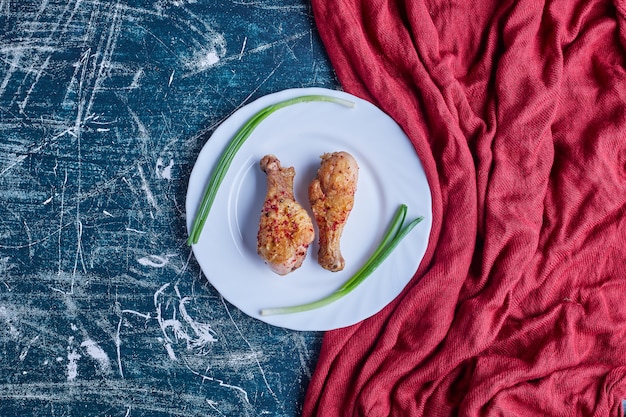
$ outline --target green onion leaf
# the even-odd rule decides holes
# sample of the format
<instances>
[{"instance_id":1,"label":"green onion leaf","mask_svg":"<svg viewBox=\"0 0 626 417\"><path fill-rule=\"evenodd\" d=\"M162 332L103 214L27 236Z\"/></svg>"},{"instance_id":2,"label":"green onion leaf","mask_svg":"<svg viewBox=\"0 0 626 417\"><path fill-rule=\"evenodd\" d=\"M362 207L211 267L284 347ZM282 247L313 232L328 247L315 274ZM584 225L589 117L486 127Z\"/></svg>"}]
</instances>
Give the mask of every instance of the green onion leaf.
<instances>
[{"instance_id":1,"label":"green onion leaf","mask_svg":"<svg viewBox=\"0 0 626 417\"><path fill-rule=\"evenodd\" d=\"M321 102L333 102L348 107L353 108L355 103L351 101L332 96L322 95L304 95L282 101L266 107L262 109L250 118L237 132L225 149L211 175L202 200L191 229L187 243L190 246L197 243L210 211L218 190L237 152L256 127L271 114L278 110L291 105L299 103L316 101Z\"/></svg>"},{"instance_id":2,"label":"green onion leaf","mask_svg":"<svg viewBox=\"0 0 626 417\"><path fill-rule=\"evenodd\" d=\"M294 306L263 309L260 313L264 316L279 314L287 314L313 310L327 305L343 297L352 291L359 285L378 268L397 246L400 242L415 226L423 220L423 217L418 217L404 227L403 226L406 216L407 206L402 204L398 209L382 239L379 245L364 265L336 291L325 297L312 302Z\"/></svg>"}]
</instances>

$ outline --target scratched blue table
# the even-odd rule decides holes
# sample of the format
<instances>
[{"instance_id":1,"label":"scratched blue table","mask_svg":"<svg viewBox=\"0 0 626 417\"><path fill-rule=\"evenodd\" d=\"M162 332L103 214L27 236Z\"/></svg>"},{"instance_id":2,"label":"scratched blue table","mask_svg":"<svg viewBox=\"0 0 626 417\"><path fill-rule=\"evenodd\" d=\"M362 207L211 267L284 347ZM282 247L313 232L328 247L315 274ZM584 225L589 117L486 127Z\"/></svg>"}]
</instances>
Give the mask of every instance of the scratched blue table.
<instances>
[{"instance_id":1,"label":"scratched blue table","mask_svg":"<svg viewBox=\"0 0 626 417\"><path fill-rule=\"evenodd\" d=\"M227 302L205 280L185 241L185 198L187 181L198 153L217 125L235 110L258 97L290 87L338 87L315 29L309 3L304 0L155 0L151 1L49 0L0 0L0 416L298 416L321 342L321 333L288 331L249 318Z\"/></svg>"}]
</instances>

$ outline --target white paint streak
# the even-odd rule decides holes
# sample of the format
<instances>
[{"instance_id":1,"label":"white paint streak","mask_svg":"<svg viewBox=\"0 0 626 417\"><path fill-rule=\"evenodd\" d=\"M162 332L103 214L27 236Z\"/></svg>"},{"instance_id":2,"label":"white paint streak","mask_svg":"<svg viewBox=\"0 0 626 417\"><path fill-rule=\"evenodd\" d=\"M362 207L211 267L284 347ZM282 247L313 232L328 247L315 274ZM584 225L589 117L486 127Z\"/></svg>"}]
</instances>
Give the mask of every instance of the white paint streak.
<instances>
[{"instance_id":1,"label":"white paint streak","mask_svg":"<svg viewBox=\"0 0 626 417\"><path fill-rule=\"evenodd\" d=\"M174 161L170 160L169 164L166 166L162 158L160 156L157 160L156 167L156 172L158 177L168 180L172 180L172 169L174 165Z\"/></svg>"},{"instance_id":2,"label":"white paint streak","mask_svg":"<svg viewBox=\"0 0 626 417\"><path fill-rule=\"evenodd\" d=\"M11 62L10 66L0 86L0 96L3 94L11 78L13 73L15 72L18 67L23 54L23 50L17 49L14 52L13 58Z\"/></svg>"},{"instance_id":3,"label":"white paint streak","mask_svg":"<svg viewBox=\"0 0 626 417\"><path fill-rule=\"evenodd\" d=\"M147 180L144 173L143 168L138 163L137 167L140 178L142 183L141 188L144 192L147 200L158 212L159 208L157 202L151 190Z\"/></svg>"},{"instance_id":4,"label":"white paint streak","mask_svg":"<svg viewBox=\"0 0 626 417\"><path fill-rule=\"evenodd\" d=\"M78 84L82 88L82 84L85 71L85 67L91 53L91 49L89 48L85 51L84 51L80 58L77 62L73 64L74 68L74 71L66 89L65 95L61 104L62 108L68 109L73 107L76 101L71 97L78 96ZM84 74L80 77L79 74Z\"/></svg>"},{"instance_id":5,"label":"white paint streak","mask_svg":"<svg viewBox=\"0 0 626 417\"><path fill-rule=\"evenodd\" d=\"M186 307L186 303L191 299L188 297L181 297L179 292L177 286L173 286L179 299L178 308L172 312L172 317L167 319L163 318L163 304L161 300L165 295L165 290L171 285L168 283L159 288L154 295L154 303L156 310L157 320L164 336L164 345L170 358L175 358L169 350L177 341L185 341L188 350L194 350L200 354L206 354L209 345L216 341L215 334L210 325L206 323L201 323L193 319L188 313ZM182 321L177 318L177 312L182 317ZM172 334L173 338L169 336Z\"/></svg>"},{"instance_id":6,"label":"white paint streak","mask_svg":"<svg viewBox=\"0 0 626 417\"><path fill-rule=\"evenodd\" d=\"M176 361L178 360L172 347L170 343L167 342L163 344L169 357L172 361Z\"/></svg>"},{"instance_id":7,"label":"white paint streak","mask_svg":"<svg viewBox=\"0 0 626 417\"><path fill-rule=\"evenodd\" d=\"M169 261L166 257L155 255L149 255L136 260L143 266L148 266L156 268L161 268L167 265Z\"/></svg>"},{"instance_id":8,"label":"white paint streak","mask_svg":"<svg viewBox=\"0 0 626 417\"><path fill-rule=\"evenodd\" d=\"M219 64L226 52L226 40L224 35L217 32L205 25L205 28L192 28L202 34L206 40L206 44L190 56L183 58L184 65L193 73L201 72L212 68Z\"/></svg>"},{"instance_id":9,"label":"white paint streak","mask_svg":"<svg viewBox=\"0 0 626 417\"><path fill-rule=\"evenodd\" d=\"M77 246L74 265L72 276L72 295L73 293L74 284L79 262L85 275L87 270L84 260L82 247L82 243L83 225L81 220L77 218L76 225L77 223Z\"/></svg>"},{"instance_id":10,"label":"white paint streak","mask_svg":"<svg viewBox=\"0 0 626 417\"><path fill-rule=\"evenodd\" d=\"M25 359L28 354L29 351L31 346L39 339L39 336L35 336L35 337L28 342L28 343L23 349L19 356L19 360L22 361Z\"/></svg>"},{"instance_id":11,"label":"white paint streak","mask_svg":"<svg viewBox=\"0 0 626 417\"><path fill-rule=\"evenodd\" d=\"M61 277L62 267L62 255L61 251L62 245L62 235L61 231L63 228L64 203L65 201L65 193L68 177L67 169L65 169L64 182L63 180L62 189L60 202L59 219L59 225L57 230L59 231L58 236L58 243L57 247L58 255L58 262L57 275Z\"/></svg>"},{"instance_id":12,"label":"white paint streak","mask_svg":"<svg viewBox=\"0 0 626 417\"><path fill-rule=\"evenodd\" d=\"M215 401L208 399L206 399L207 404L213 409L220 415L224 416L224 415L217 407L218 403Z\"/></svg>"},{"instance_id":13,"label":"white paint streak","mask_svg":"<svg viewBox=\"0 0 626 417\"><path fill-rule=\"evenodd\" d=\"M87 115L91 114L91 110L95 100L96 94L99 92L104 81L109 75L108 73L112 60L113 53L116 47L117 39L119 35L123 19L120 15L121 5L118 3L112 16L110 16L111 26L110 24L107 40L103 52L101 52L99 47L95 54L100 54L102 58L98 67L98 71L91 91L91 95L85 113Z\"/></svg>"},{"instance_id":14,"label":"white paint streak","mask_svg":"<svg viewBox=\"0 0 626 417\"><path fill-rule=\"evenodd\" d=\"M302 38L310 36L311 31L304 31L276 41L263 44L251 49L246 49L242 56L242 51L236 54L229 56L222 56L219 61L213 64L210 68L225 65L231 62L240 60L243 55L248 55L262 53L270 49L279 45L287 45L291 42L296 41ZM198 68L193 65L187 65L192 70L181 77L186 78L194 75L207 69ZM272 76L276 69L275 68L270 75Z\"/></svg>"},{"instance_id":15,"label":"white paint streak","mask_svg":"<svg viewBox=\"0 0 626 417\"><path fill-rule=\"evenodd\" d=\"M45 142L34 148L27 153L22 155L16 156L15 160L5 168L0 171L0 177L1 177L14 167L20 164L29 156L37 153L44 148L47 144L47 142Z\"/></svg>"},{"instance_id":16,"label":"white paint streak","mask_svg":"<svg viewBox=\"0 0 626 417\"><path fill-rule=\"evenodd\" d=\"M196 321L188 314L185 305L192 299L189 297L185 297L180 300L179 309L181 316L189 325L195 333L196 337L191 339L190 342L192 348L197 348L201 349L208 344L218 340L214 337L215 333L209 324L201 323Z\"/></svg>"},{"instance_id":17,"label":"white paint streak","mask_svg":"<svg viewBox=\"0 0 626 417\"><path fill-rule=\"evenodd\" d=\"M123 319L121 318L119 319L115 337L116 352L118 368L121 378L124 379L124 375L121 360L121 338L120 334L121 332L121 327Z\"/></svg>"},{"instance_id":18,"label":"white paint streak","mask_svg":"<svg viewBox=\"0 0 626 417\"><path fill-rule=\"evenodd\" d=\"M131 116L137 127L138 134L143 147L142 151L146 154L148 153L148 143L150 139L150 134L146 127L136 113L127 106L127 110Z\"/></svg>"},{"instance_id":19,"label":"white paint streak","mask_svg":"<svg viewBox=\"0 0 626 417\"><path fill-rule=\"evenodd\" d=\"M142 77L143 77L144 73L143 69L140 69L135 72L133 79L129 87L127 88L132 89L136 89L140 87L140 83L139 82Z\"/></svg>"},{"instance_id":20,"label":"white paint streak","mask_svg":"<svg viewBox=\"0 0 626 417\"><path fill-rule=\"evenodd\" d=\"M40 66L39 70L36 75L35 79L31 85L31 86L26 94L26 95L22 102L19 104L20 112L23 113L29 98L33 91L36 85L39 81L43 72L48 65L51 57L52 56L48 56L44 63Z\"/></svg>"},{"instance_id":21,"label":"white paint streak","mask_svg":"<svg viewBox=\"0 0 626 417\"><path fill-rule=\"evenodd\" d=\"M247 41L247 37L248 36L244 37L243 43L240 51L238 59L241 60L246 46Z\"/></svg>"},{"instance_id":22,"label":"white paint streak","mask_svg":"<svg viewBox=\"0 0 626 417\"><path fill-rule=\"evenodd\" d=\"M121 357L121 348L122 344L121 335L121 330L124 319L122 316L118 322L116 333L114 339L116 349L117 363L119 372L122 379L125 379L124 374ZM144 314L134 310L129 309L125 309L120 312L122 314L133 314L148 320L152 318L150 314Z\"/></svg>"},{"instance_id":23,"label":"white paint streak","mask_svg":"<svg viewBox=\"0 0 626 417\"><path fill-rule=\"evenodd\" d=\"M81 347L85 348L88 355L95 360L98 364L99 370L104 374L111 374L111 367L110 360L108 356L104 350L94 341L90 339L87 339L81 343Z\"/></svg>"},{"instance_id":24,"label":"white paint streak","mask_svg":"<svg viewBox=\"0 0 626 417\"><path fill-rule=\"evenodd\" d=\"M191 368L185 360L185 364L189 371L195 375L200 377L204 380L212 381L217 382L220 386L236 390L242 393L246 402L250 404L248 393L241 387L226 383L222 380L212 377L203 374L192 369Z\"/></svg>"},{"instance_id":25,"label":"white paint streak","mask_svg":"<svg viewBox=\"0 0 626 417\"><path fill-rule=\"evenodd\" d=\"M306 376L310 379L312 375L312 373L308 365L310 359L306 345L303 335L294 332L293 338L294 342L297 347L300 363L301 368L304 372Z\"/></svg>"},{"instance_id":26,"label":"white paint streak","mask_svg":"<svg viewBox=\"0 0 626 417\"><path fill-rule=\"evenodd\" d=\"M250 350L254 355L254 358L263 380L269 392L278 405L280 402L277 396L274 392L270 386L264 371L259 361L256 353L253 349L250 343L244 336L241 330L237 324L232 316L228 307L223 297L221 297L222 302L226 310L231 321L235 327L240 336L248 346Z\"/></svg>"},{"instance_id":27,"label":"white paint streak","mask_svg":"<svg viewBox=\"0 0 626 417\"><path fill-rule=\"evenodd\" d=\"M14 315L4 306L0 306L0 318L2 318L9 330L9 334L13 339L17 339L20 337L20 333L18 329L12 324L15 319Z\"/></svg>"},{"instance_id":28,"label":"white paint streak","mask_svg":"<svg viewBox=\"0 0 626 417\"><path fill-rule=\"evenodd\" d=\"M77 362L81 357L81 355L77 353L75 349L72 349L67 356L68 361L67 368L67 381L73 381L78 375L78 367Z\"/></svg>"},{"instance_id":29,"label":"white paint streak","mask_svg":"<svg viewBox=\"0 0 626 417\"><path fill-rule=\"evenodd\" d=\"M208 69L216 64L221 60L215 51L209 51L207 52L202 52L197 55L194 61L194 65L197 69L202 70Z\"/></svg>"},{"instance_id":30,"label":"white paint streak","mask_svg":"<svg viewBox=\"0 0 626 417\"><path fill-rule=\"evenodd\" d=\"M258 1L245 2L243 1L233 1L234 4L244 5L250 7L256 7L261 9L270 10L276 10L285 12L289 12L293 10L297 11L306 9L307 5L282 5L284 4L276 5L269 5L264 2Z\"/></svg>"},{"instance_id":31,"label":"white paint streak","mask_svg":"<svg viewBox=\"0 0 626 417\"><path fill-rule=\"evenodd\" d=\"M147 314L141 313L137 311L128 309L125 309L121 311L121 313L125 313L132 314L136 315L145 319L148 320L152 318L151 314Z\"/></svg>"}]
</instances>

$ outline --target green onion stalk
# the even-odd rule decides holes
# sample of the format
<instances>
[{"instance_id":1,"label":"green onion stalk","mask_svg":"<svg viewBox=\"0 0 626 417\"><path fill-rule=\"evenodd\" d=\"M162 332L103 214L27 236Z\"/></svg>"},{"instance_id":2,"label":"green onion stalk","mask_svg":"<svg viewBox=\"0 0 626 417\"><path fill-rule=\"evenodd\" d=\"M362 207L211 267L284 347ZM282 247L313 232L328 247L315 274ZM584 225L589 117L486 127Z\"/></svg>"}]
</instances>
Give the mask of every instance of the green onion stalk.
<instances>
[{"instance_id":1,"label":"green onion stalk","mask_svg":"<svg viewBox=\"0 0 626 417\"><path fill-rule=\"evenodd\" d=\"M266 107L262 109L251 117L236 133L223 152L216 166L211 175L188 238L187 243L190 246L197 243L205 224L219 188L236 154L241 147L257 126L270 115L280 109L294 104L306 102L331 102L352 108L355 104L351 101L332 96L322 95L304 95L282 101Z\"/></svg>"},{"instance_id":2,"label":"green onion stalk","mask_svg":"<svg viewBox=\"0 0 626 417\"><path fill-rule=\"evenodd\" d=\"M329 295L312 302L293 306L285 307L269 308L261 310L260 314L264 316L280 314L288 314L302 312L320 308L334 302L350 293L378 268L397 246L404 237L419 223L423 220L423 217L418 217L403 227L407 211L407 205L401 204L391 222L380 243L370 257L360 269L339 288Z\"/></svg>"}]
</instances>

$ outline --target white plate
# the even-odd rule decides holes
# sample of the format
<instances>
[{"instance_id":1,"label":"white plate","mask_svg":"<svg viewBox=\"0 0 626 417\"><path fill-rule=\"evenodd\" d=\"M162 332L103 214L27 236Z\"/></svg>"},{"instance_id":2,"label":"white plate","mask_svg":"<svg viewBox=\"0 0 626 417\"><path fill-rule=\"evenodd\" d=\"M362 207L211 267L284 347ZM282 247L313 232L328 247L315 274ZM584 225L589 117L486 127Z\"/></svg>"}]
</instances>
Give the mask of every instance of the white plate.
<instances>
[{"instance_id":1,"label":"white plate","mask_svg":"<svg viewBox=\"0 0 626 417\"><path fill-rule=\"evenodd\" d=\"M210 283L231 303L250 316L274 325L296 330L328 330L352 325L378 312L399 294L415 273L425 252L432 223L430 191L421 162L408 138L393 120L372 104L343 92L318 88L286 90L263 97L239 109L218 127L201 151L190 177L186 203L188 231L191 226L212 170L224 149L239 128L252 116L264 107L283 100L306 94L323 94L335 96L356 102L353 109L329 102L300 103L279 110L268 117L256 128L236 155L219 191L199 240L193 247L195 257ZM348 151L356 158L360 168L355 203L342 236L341 249L345 259L345 270L333 273L322 269L317 263L317 243L312 244L302 267L286 276L279 276L270 271L255 251L259 218L266 191L266 177L259 167L260 158L269 153L276 155L284 166L293 166L296 172L294 189L297 201L310 212L306 188L315 175L323 152ZM317 310L285 315L261 316L260 309L287 306L316 300L331 293L354 274L378 245L397 208L402 202L408 206L407 222L421 215L425 219L408 235L377 270L352 292L340 300Z\"/></svg>"}]
</instances>

